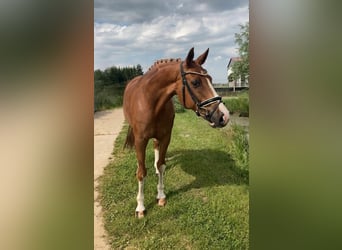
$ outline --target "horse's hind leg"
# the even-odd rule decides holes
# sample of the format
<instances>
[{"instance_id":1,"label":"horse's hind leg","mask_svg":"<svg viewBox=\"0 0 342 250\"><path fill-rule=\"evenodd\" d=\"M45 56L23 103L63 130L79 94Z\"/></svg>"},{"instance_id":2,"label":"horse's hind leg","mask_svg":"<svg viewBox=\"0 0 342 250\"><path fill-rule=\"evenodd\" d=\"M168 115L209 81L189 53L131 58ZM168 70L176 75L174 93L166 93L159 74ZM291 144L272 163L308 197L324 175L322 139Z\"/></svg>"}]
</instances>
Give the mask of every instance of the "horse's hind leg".
<instances>
[{"instance_id":1,"label":"horse's hind leg","mask_svg":"<svg viewBox=\"0 0 342 250\"><path fill-rule=\"evenodd\" d=\"M144 217L145 210L144 203L144 179L147 173L147 171L145 165L145 152L148 140L147 140L136 138L135 142L136 152L138 162L138 166L136 174L136 176L138 180L138 189L137 200L136 215L139 219L140 218Z\"/></svg>"},{"instance_id":2,"label":"horse's hind leg","mask_svg":"<svg viewBox=\"0 0 342 250\"><path fill-rule=\"evenodd\" d=\"M158 205L161 206L165 206L166 202L166 196L164 192L164 185L163 181L165 168L166 168L165 159L167 149L170 142L170 136L167 136L167 137L160 141L159 142L159 151L158 158L156 161L156 169L158 176L158 181L157 190L158 192L157 197ZM154 145L156 146L156 142Z\"/></svg>"}]
</instances>

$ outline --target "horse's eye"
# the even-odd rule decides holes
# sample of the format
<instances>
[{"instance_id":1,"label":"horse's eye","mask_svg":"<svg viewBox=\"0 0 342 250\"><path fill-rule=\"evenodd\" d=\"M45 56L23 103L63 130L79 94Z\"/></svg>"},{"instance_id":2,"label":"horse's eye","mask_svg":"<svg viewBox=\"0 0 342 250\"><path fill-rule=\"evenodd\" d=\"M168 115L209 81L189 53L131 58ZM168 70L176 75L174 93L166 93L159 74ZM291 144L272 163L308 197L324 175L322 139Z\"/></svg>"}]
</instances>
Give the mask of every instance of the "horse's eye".
<instances>
[{"instance_id":1,"label":"horse's eye","mask_svg":"<svg viewBox=\"0 0 342 250\"><path fill-rule=\"evenodd\" d=\"M200 80L196 79L196 80L191 81L192 85L196 88L200 86Z\"/></svg>"}]
</instances>

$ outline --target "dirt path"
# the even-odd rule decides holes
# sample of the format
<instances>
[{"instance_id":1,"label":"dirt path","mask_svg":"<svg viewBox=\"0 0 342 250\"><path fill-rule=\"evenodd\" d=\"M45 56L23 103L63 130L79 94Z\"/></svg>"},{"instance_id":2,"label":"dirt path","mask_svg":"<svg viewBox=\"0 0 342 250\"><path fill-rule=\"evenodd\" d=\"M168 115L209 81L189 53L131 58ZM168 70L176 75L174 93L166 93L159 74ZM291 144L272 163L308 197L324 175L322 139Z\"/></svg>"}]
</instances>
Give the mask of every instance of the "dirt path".
<instances>
[{"instance_id":1,"label":"dirt path","mask_svg":"<svg viewBox=\"0 0 342 250\"><path fill-rule=\"evenodd\" d=\"M94 113L94 188L94 250L105 249L111 249L106 239L106 233L103 224L102 213L102 209L98 201L97 202L99 193L95 190L98 185L98 177L102 175L104 167L108 164L112 155L111 155L116 137L121 130L124 122L124 117L122 108L98 112Z\"/></svg>"}]
</instances>

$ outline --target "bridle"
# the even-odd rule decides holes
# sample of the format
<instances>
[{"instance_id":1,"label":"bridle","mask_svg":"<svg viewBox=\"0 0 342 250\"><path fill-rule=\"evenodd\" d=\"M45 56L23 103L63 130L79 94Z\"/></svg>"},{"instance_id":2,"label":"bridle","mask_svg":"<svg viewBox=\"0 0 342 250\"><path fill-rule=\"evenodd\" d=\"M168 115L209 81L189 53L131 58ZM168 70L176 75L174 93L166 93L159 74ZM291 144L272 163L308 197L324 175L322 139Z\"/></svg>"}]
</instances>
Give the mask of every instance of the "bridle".
<instances>
[{"instance_id":1,"label":"bridle","mask_svg":"<svg viewBox=\"0 0 342 250\"><path fill-rule=\"evenodd\" d=\"M206 77L210 76L206 73L202 73L191 71L184 71L183 67L183 63L181 61L180 66L180 70L182 78L182 88L183 104L185 108L185 87L186 87L192 99L196 105L197 108L195 112L199 116L203 116L206 120L211 121L211 117L218 107L221 102L222 104L222 97L220 96L213 97L203 101L199 101L191 89L187 81L185 76L188 74L192 74ZM210 112L206 107L216 102L219 101L214 109ZM204 110L205 114L201 114L200 110Z\"/></svg>"}]
</instances>

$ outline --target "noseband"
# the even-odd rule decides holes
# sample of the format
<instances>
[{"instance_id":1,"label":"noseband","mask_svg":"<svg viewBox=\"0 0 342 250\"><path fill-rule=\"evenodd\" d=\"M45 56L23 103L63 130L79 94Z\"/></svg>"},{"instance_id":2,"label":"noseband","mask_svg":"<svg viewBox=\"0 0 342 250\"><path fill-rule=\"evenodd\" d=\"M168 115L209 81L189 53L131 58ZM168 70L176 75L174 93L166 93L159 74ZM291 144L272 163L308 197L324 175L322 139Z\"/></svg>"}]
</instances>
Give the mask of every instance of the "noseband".
<instances>
[{"instance_id":1,"label":"noseband","mask_svg":"<svg viewBox=\"0 0 342 250\"><path fill-rule=\"evenodd\" d=\"M205 74L197 72L190 71L184 72L182 61L180 64L180 72L181 72L183 87L182 85L183 104L185 107L185 87L186 87L192 99L196 105L197 108L195 112L199 116L201 116L200 109L207 111L205 115L202 115L206 120L211 121L211 117L218 107L221 102L222 104L222 97L220 96L213 97L203 101L199 101L191 89L187 81L185 76L188 74L192 74L201 76L206 77L209 75L205 73ZM219 101L217 106L211 112L204 108L216 102Z\"/></svg>"}]
</instances>

